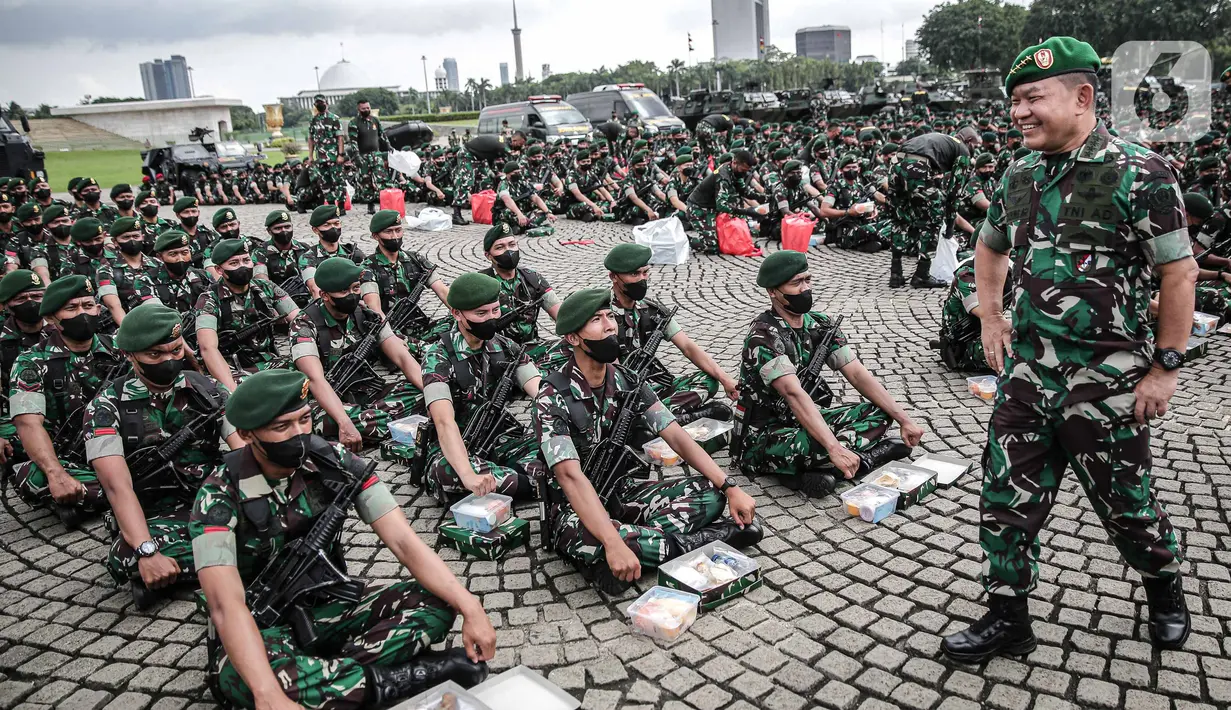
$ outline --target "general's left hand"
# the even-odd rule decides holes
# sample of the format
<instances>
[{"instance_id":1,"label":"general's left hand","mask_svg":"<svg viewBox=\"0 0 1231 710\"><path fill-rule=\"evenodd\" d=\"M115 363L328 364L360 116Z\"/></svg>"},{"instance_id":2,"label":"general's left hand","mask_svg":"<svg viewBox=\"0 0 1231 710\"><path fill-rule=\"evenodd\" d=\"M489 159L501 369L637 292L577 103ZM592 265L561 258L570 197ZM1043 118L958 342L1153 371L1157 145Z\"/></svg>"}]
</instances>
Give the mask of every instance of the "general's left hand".
<instances>
[{"instance_id":1,"label":"general's left hand","mask_svg":"<svg viewBox=\"0 0 1231 710\"><path fill-rule=\"evenodd\" d=\"M1178 370L1168 372L1157 367L1152 367L1148 374L1140 381L1134 391L1136 399L1134 411L1135 417L1138 423L1143 425L1148 424L1150 420L1161 416L1167 412L1169 400L1176 391L1178 380Z\"/></svg>"}]
</instances>

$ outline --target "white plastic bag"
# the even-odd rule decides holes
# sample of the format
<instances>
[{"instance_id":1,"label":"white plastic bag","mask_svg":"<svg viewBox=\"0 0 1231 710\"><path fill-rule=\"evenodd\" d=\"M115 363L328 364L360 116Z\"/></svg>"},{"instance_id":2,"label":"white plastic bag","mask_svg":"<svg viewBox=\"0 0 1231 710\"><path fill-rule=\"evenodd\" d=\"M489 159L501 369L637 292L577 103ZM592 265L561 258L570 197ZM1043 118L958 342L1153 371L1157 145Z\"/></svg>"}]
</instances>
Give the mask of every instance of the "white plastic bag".
<instances>
[{"instance_id":1,"label":"white plastic bag","mask_svg":"<svg viewBox=\"0 0 1231 710\"><path fill-rule=\"evenodd\" d=\"M434 207L424 207L415 218L416 224L410 228L419 230L436 232L449 230L452 225L452 216L439 209ZM411 218L408 216L408 223Z\"/></svg>"},{"instance_id":2,"label":"white plastic bag","mask_svg":"<svg viewBox=\"0 0 1231 710\"><path fill-rule=\"evenodd\" d=\"M679 265L688 262L690 255L689 243L682 223L677 216L653 221L634 227L633 236L636 243L650 247L653 253L650 259L651 264Z\"/></svg>"},{"instance_id":3,"label":"white plastic bag","mask_svg":"<svg viewBox=\"0 0 1231 710\"><path fill-rule=\"evenodd\" d=\"M404 150L402 151L392 151L388 153L388 164L390 168L411 177L418 177L421 163L419 156L411 150Z\"/></svg>"},{"instance_id":4,"label":"white plastic bag","mask_svg":"<svg viewBox=\"0 0 1231 710\"><path fill-rule=\"evenodd\" d=\"M935 256L932 262L929 274L932 278L948 284L952 282L958 263L957 255L958 247L956 239L943 237L938 240Z\"/></svg>"}]
</instances>

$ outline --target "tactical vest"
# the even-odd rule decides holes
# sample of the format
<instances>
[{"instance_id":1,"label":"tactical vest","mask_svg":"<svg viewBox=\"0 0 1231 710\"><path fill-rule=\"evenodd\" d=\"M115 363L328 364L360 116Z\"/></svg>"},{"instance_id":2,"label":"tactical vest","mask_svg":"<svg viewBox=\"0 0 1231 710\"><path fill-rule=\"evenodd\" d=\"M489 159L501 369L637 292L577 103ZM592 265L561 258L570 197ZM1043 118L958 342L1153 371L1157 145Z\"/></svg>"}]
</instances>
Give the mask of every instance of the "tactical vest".
<instances>
[{"instance_id":1,"label":"tactical vest","mask_svg":"<svg viewBox=\"0 0 1231 710\"><path fill-rule=\"evenodd\" d=\"M564 399L572 427L587 439L591 446L597 444L594 419L582 401L573 396L570 375L562 369L551 372L543 376L544 380L550 383ZM646 429L641 419L647 411L643 409L637 412L629 437L629 442L647 442L655 435ZM627 393L627 389L617 388L614 397L620 397ZM589 452L579 452L583 466ZM623 374L626 380L630 380L625 371L616 364L619 374ZM640 407L640 400L636 403Z\"/></svg>"},{"instance_id":2,"label":"tactical vest","mask_svg":"<svg viewBox=\"0 0 1231 710\"><path fill-rule=\"evenodd\" d=\"M181 314L193 310L198 297L209 288L208 280L189 281L189 274L184 274L183 281L188 284L189 294L189 302L181 309L180 304L180 295L173 291L170 283L161 280L154 282L154 289L158 298L164 305L177 311Z\"/></svg>"},{"instance_id":3,"label":"tactical vest","mask_svg":"<svg viewBox=\"0 0 1231 710\"><path fill-rule=\"evenodd\" d=\"M489 384L495 384L489 378L488 382L479 383L473 375L468 364L460 358L454 348L450 338L447 333L438 340L444 349L453 374L453 379L467 403L486 398L488 394L485 390ZM486 371L488 375L502 372L510 361L508 354L504 349L492 354L485 349L474 357L486 358ZM513 347L512 341L498 334L495 339L502 348Z\"/></svg>"},{"instance_id":4,"label":"tactical vest","mask_svg":"<svg viewBox=\"0 0 1231 710\"><path fill-rule=\"evenodd\" d=\"M316 343L322 363L328 363L328 358L332 351L329 334L330 327L325 320L324 305L319 302L305 309L304 313L316 329ZM368 311L361 305L349 316L355 320L357 333L364 333L368 323Z\"/></svg>"},{"instance_id":5,"label":"tactical vest","mask_svg":"<svg viewBox=\"0 0 1231 710\"><path fill-rule=\"evenodd\" d=\"M118 432L122 439L126 455L141 449L148 434L144 414L151 400L125 400L121 398L126 383L134 375L130 373L115 380L113 388L116 393L119 412ZM217 385L207 377L191 370L182 372L190 385L187 399L189 405L188 409L193 415L214 412L221 413L224 401ZM202 443L200 449L215 457L217 453L221 429L221 416L217 416L207 430L201 433Z\"/></svg>"},{"instance_id":6,"label":"tactical vest","mask_svg":"<svg viewBox=\"0 0 1231 710\"><path fill-rule=\"evenodd\" d=\"M755 318L753 322L762 324L772 328L787 345L786 356L801 375L807 365L796 361L793 344L797 338L792 328L782 326L772 311L765 311ZM768 402L759 402L756 406L746 407L745 421L747 427L758 427L770 420ZM819 333L804 331L804 336L808 338L808 349L812 357L828 357L828 353L816 353L817 341L824 336L826 329L822 329ZM818 379L823 398L825 392L832 392L822 376Z\"/></svg>"},{"instance_id":7,"label":"tactical vest","mask_svg":"<svg viewBox=\"0 0 1231 710\"><path fill-rule=\"evenodd\" d=\"M370 119L366 120L357 117L352 125L356 125L358 135L357 144L360 155L375 152L379 150L379 133L376 126L376 122Z\"/></svg>"},{"instance_id":8,"label":"tactical vest","mask_svg":"<svg viewBox=\"0 0 1231 710\"><path fill-rule=\"evenodd\" d=\"M374 263L370 266L378 287L383 310L391 308L394 299L406 295L410 290L395 275L400 272L412 284L423 278L426 273L419 260L413 257L407 251L401 251L397 262L389 264L378 264Z\"/></svg>"}]
</instances>

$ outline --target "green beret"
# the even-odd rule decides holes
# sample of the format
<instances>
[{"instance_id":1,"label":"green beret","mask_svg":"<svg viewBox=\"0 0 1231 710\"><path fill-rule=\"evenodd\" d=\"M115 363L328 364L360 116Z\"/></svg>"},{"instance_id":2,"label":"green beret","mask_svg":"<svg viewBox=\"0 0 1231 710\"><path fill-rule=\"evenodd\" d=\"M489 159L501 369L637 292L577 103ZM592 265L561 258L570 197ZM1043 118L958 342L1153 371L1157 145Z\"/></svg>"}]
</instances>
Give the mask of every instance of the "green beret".
<instances>
[{"instance_id":1,"label":"green beret","mask_svg":"<svg viewBox=\"0 0 1231 710\"><path fill-rule=\"evenodd\" d=\"M401 224L401 216L399 212L395 210L383 209L376 212L371 219L369 225L370 234L375 234L391 227L396 226Z\"/></svg>"},{"instance_id":2,"label":"green beret","mask_svg":"<svg viewBox=\"0 0 1231 710\"><path fill-rule=\"evenodd\" d=\"M316 207L311 214L309 222L311 227L318 228L330 220L341 216L340 210L337 206L329 204L326 204Z\"/></svg>"},{"instance_id":3,"label":"green beret","mask_svg":"<svg viewBox=\"0 0 1231 710\"><path fill-rule=\"evenodd\" d=\"M197 198L193 196L183 196L176 200L173 205L173 212L177 214L185 210L199 206Z\"/></svg>"},{"instance_id":4,"label":"green beret","mask_svg":"<svg viewBox=\"0 0 1231 710\"><path fill-rule=\"evenodd\" d=\"M731 162L734 156L729 152L721 154L718 160L718 164L725 164Z\"/></svg>"},{"instance_id":5,"label":"green beret","mask_svg":"<svg viewBox=\"0 0 1231 710\"><path fill-rule=\"evenodd\" d=\"M978 126L985 128L990 125L990 119L985 117L978 120Z\"/></svg>"},{"instance_id":6,"label":"green beret","mask_svg":"<svg viewBox=\"0 0 1231 710\"><path fill-rule=\"evenodd\" d=\"M1015 128L1010 128L1006 133L1006 138L1022 138L1024 137L1022 133L1019 129Z\"/></svg>"},{"instance_id":7,"label":"green beret","mask_svg":"<svg viewBox=\"0 0 1231 710\"><path fill-rule=\"evenodd\" d=\"M58 218L63 217L71 217L66 207L59 204L54 204L44 209L39 207L42 211L42 224L46 225Z\"/></svg>"},{"instance_id":8,"label":"green beret","mask_svg":"<svg viewBox=\"0 0 1231 710\"><path fill-rule=\"evenodd\" d=\"M856 132L852 129L849 128L842 130L840 135L843 137L854 136Z\"/></svg>"},{"instance_id":9,"label":"green beret","mask_svg":"<svg viewBox=\"0 0 1231 710\"><path fill-rule=\"evenodd\" d=\"M264 223L266 228L270 228L278 224L286 223L290 225L291 221L289 214L286 210L272 210L267 216Z\"/></svg>"},{"instance_id":10,"label":"green beret","mask_svg":"<svg viewBox=\"0 0 1231 710\"><path fill-rule=\"evenodd\" d=\"M786 160L792 155L792 151L788 148L780 148L772 153L772 160Z\"/></svg>"},{"instance_id":11,"label":"green beret","mask_svg":"<svg viewBox=\"0 0 1231 710\"><path fill-rule=\"evenodd\" d=\"M766 288L775 288L786 282L798 274L808 270L808 262L805 254L791 250L780 250L774 252L764 259L759 268L756 282L759 287Z\"/></svg>"},{"instance_id":12,"label":"green beret","mask_svg":"<svg viewBox=\"0 0 1231 710\"><path fill-rule=\"evenodd\" d=\"M981 135L982 141L987 142L993 142L997 140L998 136L995 132L991 131L984 131Z\"/></svg>"},{"instance_id":13,"label":"green beret","mask_svg":"<svg viewBox=\"0 0 1231 710\"><path fill-rule=\"evenodd\" d=\"M889 140L893 142L901 142L904 137L903 132L896 130L891 130L888 134Z\"/></svg>"},{"instance_id":14,"label":"green beret","mask_svg":"<svg viewBox=\"0 0 1231 710\"><path fill-rule=\"evenodd\" d=\"M798 160L789 160L784 164L783 171L785 173L789 173L793 171L800 170L804 164Z\"/></svg>"},{"instance_id":15,"label":"green beret","mask_svg":"<svg viewBox=\"0 0 1231 710\"><path fill-rule=\"evenodd\" d=\"M694 160L691 153L685 153L680 155L675 158L674 165L677 166L685 165L694 162Z\"/></svg>"},{"instance_id":16,"label":"green beret","mask_svg":"<svg viewBox=\"0 0 1231 710\"><path fill-rule=\"evenodd\" d=\"M496 241L503 238L513 235L512 227L507 223L501 222L492 226L485 234L483 242L484 252L489 252Z\"/></svg>"},{"instance_id":17,"label":"green beret","mask_svg":"<svg viewBox=\"0 0 1231 710\"><path fill-rule=\"evenodd\" d=\"M529 147L526 151L527 156L532 156L539 155L543 153L543 149L541 145L534 145Z\"/></svg>"},{"instance_id":18,"label":"green beret","mask_svg":"<svg viewBox=\"0 0 1231 710\"><path fill-rule=\"evenodd\" d=\"M628 160L629 165L635 165L646 161L647 155L646 151L636 151Z\"/></svg>"},{"instance_id":19,"label":"green beret","mask_svg":"<svg viewBox=\"0 0 1231 710\"><path fill-rule=\"evenodd\" d=\"M105 233L102 223L97 219L91 217L87 217L78 220L73 224L70 230L70 236L74 242L80 242L90 240Z\"/></svg>"},{"instance_id":20,"label":"green beret","mask_svg":"<svg viewBox=\"0 0 1231 710\"><path fill-rule=\"evenodd\" d=\"M611 297L611 291L607 289L591 288L576 292L567 297L562 303L557 313L555 333L560 336L575 332L583 328L590 318L601 309L610 307Z\"/></svg>"},{"instance_id":21,"label":"green beret","mask_svg":"<svg viewBox=\"0 0 1231 710\"><path fill-rule=\"evenodd\" d=\"M837 166L839 170L847 165L854 163L855 164L860 164L861 160L859 156L853 153L848 153L840 157Z\"/></svg>"},{"instance_id":22,"label":"green beret","mask_svg":"<svg viewBox=\"0 0 1231 710\"><path fill-rule=\"evenodd\" d=\"M17 269L6 274L0 281L0 303L6 303L27 290L44 289L45 285L40 277L35 272L25 269Z\"/></svg>"},{"instance_id":23,"label":"green beret","mask_svg":"<svg viewBox=\"0 0 1231 710\"><path fill-rule=\"evenodd\" d=\"M75 177L70 179L67 185L67 189L70 193L74 192L77 186L83 178Z\"/></svg>"},{"instance_id":24,"label":"green beret","mask_svg":"<svg viewBox=\"0 0 1231 710\"><path fill-rule=\"evenodd\" d=\"M78 192L82 191L89 187L98 187L97 181L91 177L82 177L77 185Z\"/></svg>"},{"instance_id":25,"label":"green beret","mask_svg":"<svg viewBox=\"0 0 1231 710\"><path fill-rule=\"evenodd\" d=\"M121 183L123 184L117 184L112 187L110 191L110 199L115 200L120 195L124 193L131 193L132 189L130 185Z\"/></svg>"},{"instance_id":26,"label":"green beret","mask_svg":"<svg viewBox=\"0 0 1231 710\"><path fill-rule=\"evenodd\" d=\"M136 194L135 200L135 204L139 205L149 198L155 197L154 193L149 190L143 190Z\"/></svg>"},{"instance_id":27,"label":"green beret","mask_svg":"<svg viewBox=\"0 0 1231 710\"><path fill-rule=\"evenodd\" d=\"M900 148L898 144L894 142L886 142L880 149L880 153L883 155L887 155L891 153L897 152Z\"/></svg>"},{"instance_id":28,"label":"green beret","mask_svg":"<svg viewBox=\"0 0 1231 710\"><path fill-rule=\"evenodd\" d=\"M438 149L433 152L431 156L433 159L445 157L445 151L442 149Z\"/></svg>"},{"instance_id":29,"label":"green beret","mask_svg":"<svg viewBox=\"0 0 1231 710\"><path fill-rule=\"evenodd\" d=\"M1198 193L1189 192L1183 194L1183 201L1186 213L1191 216L1199 219L1206 220L1213 216L1214 212L1214 208L1211 202L1205 196ZM0 282L0 290L3 290L4 282ZM4 280L7 281L7 275Z\"/></svg>"},{"instance_id":30,"label":"green beret","mask_svg":"<svg viewBox=\"0 0 1231 710\"><path fill-rule=\"evenodd\" d=\"M1198 171L1202 171L1219 168L1219 160L1217 155L1209 155L1202 158L1199 162L1197 167Z\"/></svg>"},{"instance_id":31,"label":"green beret","mask_svg":"<svg viewBox=\"0 0 1231 710\"><path fill-rule=\"evenodd\" d=\"M475 309L485 305L499 301L501 288L498 280L488 275L476 272L470 272L461 275L453 281L448 291L447 302L450 307L462 311Z\"/></svg>"},{"instance_id":32,"label":"green beret","mask_svg":"<svg viewBox=\"0 0 1231 710\"><path fill-rule=\"evenodd\" d=\"M178 230L168 230L159 235L156 240L154 246L155 253L159 253L171 249L183 247L188 247L190 244L190 236L183 232Z\"/></svg>"},{"instance_id":33,"label":"green beret","mask_svg":"<svg viewBox=\"0 0 1231 710\"><path fill-rule=\"evenodd\" d=\"M1013 154L1013 159L1015 160L1019 159L1028 155L1032 152L1030 149L1023 146L1016 149Z\"/></svg>"},{"instance_id":34,"label":"green beret","mask_svg":"<svg viewBox=\"0 0 1231 710\"><path fill-rule=\"evenodd\" d=\"M219 228L224 223L237 220L237 217L233 209L225 208L215 212L212 217L212 224L215 229Z\"/></svg>"},{"instance_id":35,"label":"green beret","mask_svg":"<svg viewBox=\"0 0 1231 710\"><path fill-rule=\"evenodd\" d=\"M226 404L226 418L235 428L250 431L263 427L282 415L299 410L308 405L310 390L307 377L297 370L287 369L271 369L255 373L245 378L229 397Z\"/></svg>"},{"instance_id":36,"label":"green beret","mask_svg":"<svg viewBox=\"0 0 1231 710\"><path fill-rule=\"evenodd\" d=\"M1199 146L1204 146L1211 145L1213 141L1214 135L1208 132L1199 137L1194 141L1194 145Z\"/></svg>"},{"instance_id":37,"label":"green beret","mask_svg":"<svg viewBox=\"0 0 1231 710\"><path fill-rule=\"evenodd\" d=\"M678 149L675 154L678 157L682 156L687 155L691 156L693 152L693 148L686 145Z\"/></svg>"},{"instance_id":38,"label":"green beret","mask_svg":"<svg viewBox=\"0 0 1231 710\"><path fill-rule=\"evenodd\" d=\"M53 315L67 304L71 299L81 296L94 296L94 290L90 280L85 276L73 274L61 277L52 282L46 289L39 313L43 316Z\"/></svg>"},{"instance_id":39,"label":"green beret","mask_svg":"<svg viewBox=\"0 0 1231 710\"><path fill-rule=\"evenodd\" d=\"M994 164L996 158L990 153L983 152L977 156L974 161L974 167L976 168L988 165Z\"/></svg>"},{"instance_id":40,"label":"green beret","mask_svg":"<svg viewBox=\"0 0 1231 710\"><path fill-rule=\"evenodd\" d=\"M512 173L518 170L520 166L517 160L509 160L504 163L502 170L503 174L507 175Z\"/></svg>"},{"instance_id":41,"label":"green beret","mask_svg":"<svg viewBox=\"0 0 1231 710\"><path fill-rule=\"evenodd\" d=\"M239 253L247 253L247 246L243 239L223 239L213 246L211 254L211 260L214 265L220 265Z\"/></svg>"},{"instance_id":42,"label":"green beret","mask_svg":"<svg viewBox=\"0 0 1231 710\"><path fill-rule=\"evenodd\" d=\"M730 145L730 150L733 151L745 147L745 141L742 139L738 139L733 141Z\"/></svg>"},{"instance_id":43,"label":"green beret","mask_svg":"<svg viewBox=\"0 0 1231 710\"><path fill-rule=\"evenodd\" d=\"M115 336L114 344L121 350L130 353L142 352L156 345L168 343L181 336L182 325L179 313L155 300L149 300L137 306L127 313Z\"/></svg>"},{"instance_id":44,"label":"green beret","mask_svg":"<svg viewBox=\"0 0 1231 710\"><path fill-rule=\"evenodd\" d=\"M109 235L113 237L138 230L138 218L134 217L121 217L112 222L108 230Z\"/></svg>"},{"instance_id":45,"label":"green beret","mask_svg":"<svg viewBox=\"0 0 1231 710\"><path fill-rule=\"evenodd\" d=\"M647 246L633 243L622 243L613 248L604 259L604 267L610 272L619 274L632 273L648 264L653 252L651 248Z\"/></svg>"},{"instance_id":46,"label":"green beret","mask_svg":"<svg viewBox=\"0 0 1231 710\"><path fill-rule=\"evenodd\" d=\"M41 218L44 212L41 206L35 202L31 201L17 207L15 213L15 217L20 223L30 219ZM60 215L63 215L64 209L58 205L52 205L49 209L59 208Z\"/></svg>"},{"instance_id":47,"label":"green beret","mask_svg":"<svg viewBox=\"0 0 1231 710\"><path fill-rule=\"evenodd\" d=\"M634 142L633 146L634 150L638 150L644 148L648 146L648 142L643 139L639 139Z\"/></svg>"},{"instance_id":48,"label":"green beret","mask_svg":"<svg viewBox=\"0 0 1231 710\"><path fill-rule=\"evenodd\" d=\"M1049 77L1078 72L1095 74L1101 66L1100 57L1090 44L1068 36L1054 36L1041 43L1027 48L1020 53L1011 66L1005 80L1005 90L1009 95L1017 85L1038 81Z\"/></svg>"},{"instance_id":49,"label":"green beret","mask_svg":"<svg viewBox=\"0 0 1231 710\"><path fill-rule=\"evenodd\" d=\"M354 283L358 281L362 272L362 268L347 257L331 257L321 262L315 273L314 279L317 286L322 292L332 293L348 291Z\"/></svg>"},{"instance_id":50,"label":"green beret","mask_svg":"<svg viewBox=\"0 0 1231 710\"><path fill-rule=\"evenodd\" d=\"M318 93L313 96L313 102L320 101L324 102L325 101L325 97L322 93Z\"/></svg>"}]
</instances>

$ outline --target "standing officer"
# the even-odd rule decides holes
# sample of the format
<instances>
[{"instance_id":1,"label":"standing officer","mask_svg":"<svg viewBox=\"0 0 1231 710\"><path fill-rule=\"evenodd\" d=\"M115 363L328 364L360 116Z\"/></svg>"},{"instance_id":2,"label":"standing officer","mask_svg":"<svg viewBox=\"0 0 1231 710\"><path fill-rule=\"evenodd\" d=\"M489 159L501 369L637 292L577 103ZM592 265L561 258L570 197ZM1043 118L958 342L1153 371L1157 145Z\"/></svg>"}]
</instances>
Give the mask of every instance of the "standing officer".
<instances>
[{"instance_id":1,"label":"standing officer","mask_svg":"<svg viewBox=\"0 0 1231 710\"><path fill-rule=\"evenodd\" d=\"M303 708L383 708L449 680L469 688L486 677L486 661L495 655L496 634L481 605L413 531L389 489L373 473L352 502L356 513L414 578L391 583L367 582L357 604L329 597L327 590L307 610L319 641L304 647L287 624L260 629L246 606L245 587L256 580L266 565L294 542L302 542L318 518L337 497L335 486L351 485L366 471L364 461L314 435L308 383L302 374L284 369L257 373L240 385L229 401L226 417L247 446L224 456L222 464L201 485L189 523L194 562L218 637L209 639L209 669L214 692L234 707ZM444 641L458 613L462 614L461 647L439 653L427 647ZM335 560L345 557L342 548L327 540Z\"/></svg>"},{"instance_id":2,"label":"standing officer","mask_svg":"<svg viewBox=\"0 0 1231 710\"><path fill-rule=\"evenodd\" d=\"M552 358L549 354L564 351L551 348L548 342L541 340L538 331L538 315L541 308L555 321L561 301L547 280L536 271L520 264L520 253L517 238L507 224L500 223L490 228L484 238L484 254L492 266L480 272L498 280L500 287L501 315L520 310L520 315L501 332L515 343L526 346L525 354L543 370L552 369L563 363L564 357Z\"/></svg>"},{"instance_id":3,"label":"standing officer","mask_svg":"<svg viewBox=\"0 0 1231 710\"><path fill-rule=\"evenodd\" d=\"M1176 386L1191 328L1196 274L1181 195L1174 170L1152 151L1111 136L1096 117L1095 77L1100 57L1089 44L1070 37L1053 37L1020 53L1006 79L1013 121L1034 153L1010 165L980 233L975 258L984 347L991 369L1004 373L989 425L980 508L988 613L967 629L944 638L941 649L952 659L974 664L1001 653L1026 654L1037 647L1026 600L1037 581L1038 535L1055 501L1065 469L1071 465L1111 539L1128 563L1142 575L1147 599L1149 635L1158 649L1180 649L1191 628L1180 577L1181 556L1173 526L1151 489L1150 421L1165 413ZM1153 274L1161 276L1157 348L1146 316ZM1016 290L1011 320L1002 315L1002 291L1010 260L1013 251Z\"/></svg>"},{"instance_id":4,"label":"standing officer","mask_svg":"<svg viewBox=\"0 0 1231 710\"><path fill-rule=\"evenodd\" d=\"M327 110L328 105L323 94L313 96L315 113L309 122L307 156L304 161L309 170L309 178L320 193L323 203L336 206L340 215L344 207L345 193L342 177L342 165L345 161L345 136L342 131L339 116Z\"/></svg>"},{"instance_id":5,"label":"standing officer","mask_svg":"<svg viewBox=\"0 0 1231 710\"><path fill-rule=\"evenodd\" d=\"M356 187L355 202L368 202L368 214L375 214L380 191L385 187L388 180L386 172L386 157L391 148L379 119L372 115L370 103L365 100L359 102L357 106L358 115L349 122L347 133L350 143L358 149L358 183Z\"/></svg>"},{"instance_id":6,"label":"standing officer","mask_svg":"<svg viewBox=\"0 0 1231 710\"><path fill-rule=\"evenodd\" d=\"M349 258L356 264L363 263L364 255L355 243L340 245L342 208L328 203L314 209L309 220L311 227L319 242L303 251L299 261L299 270L309 289L312 298L320 298L320 291L315 284L315 273L319 265L328 258L338 256Z\"/></svg>"},{"instance_id":7,"label":"standing officer","mask_svg":"<svg viewBox=\"0 0 1231 710\"><path fill-rule=\"evenodd\" d=\"M427 279L427 286L443 304L447 305L448 289L440 274L435 272L435 264L418 252L403 249L403 228L399 213L394 210L381 210L372 217L369 226L373 241L377 244L377 250L360 264L365 270L361 291L364 303L379 315L387 316L400 299L404 298L422 279ZM418 320L413 319L398 331L413 354L420 355L425 345L449 330L451 323L447 317L433 322L423 315Z\"/></svg>"}]
</instances>

